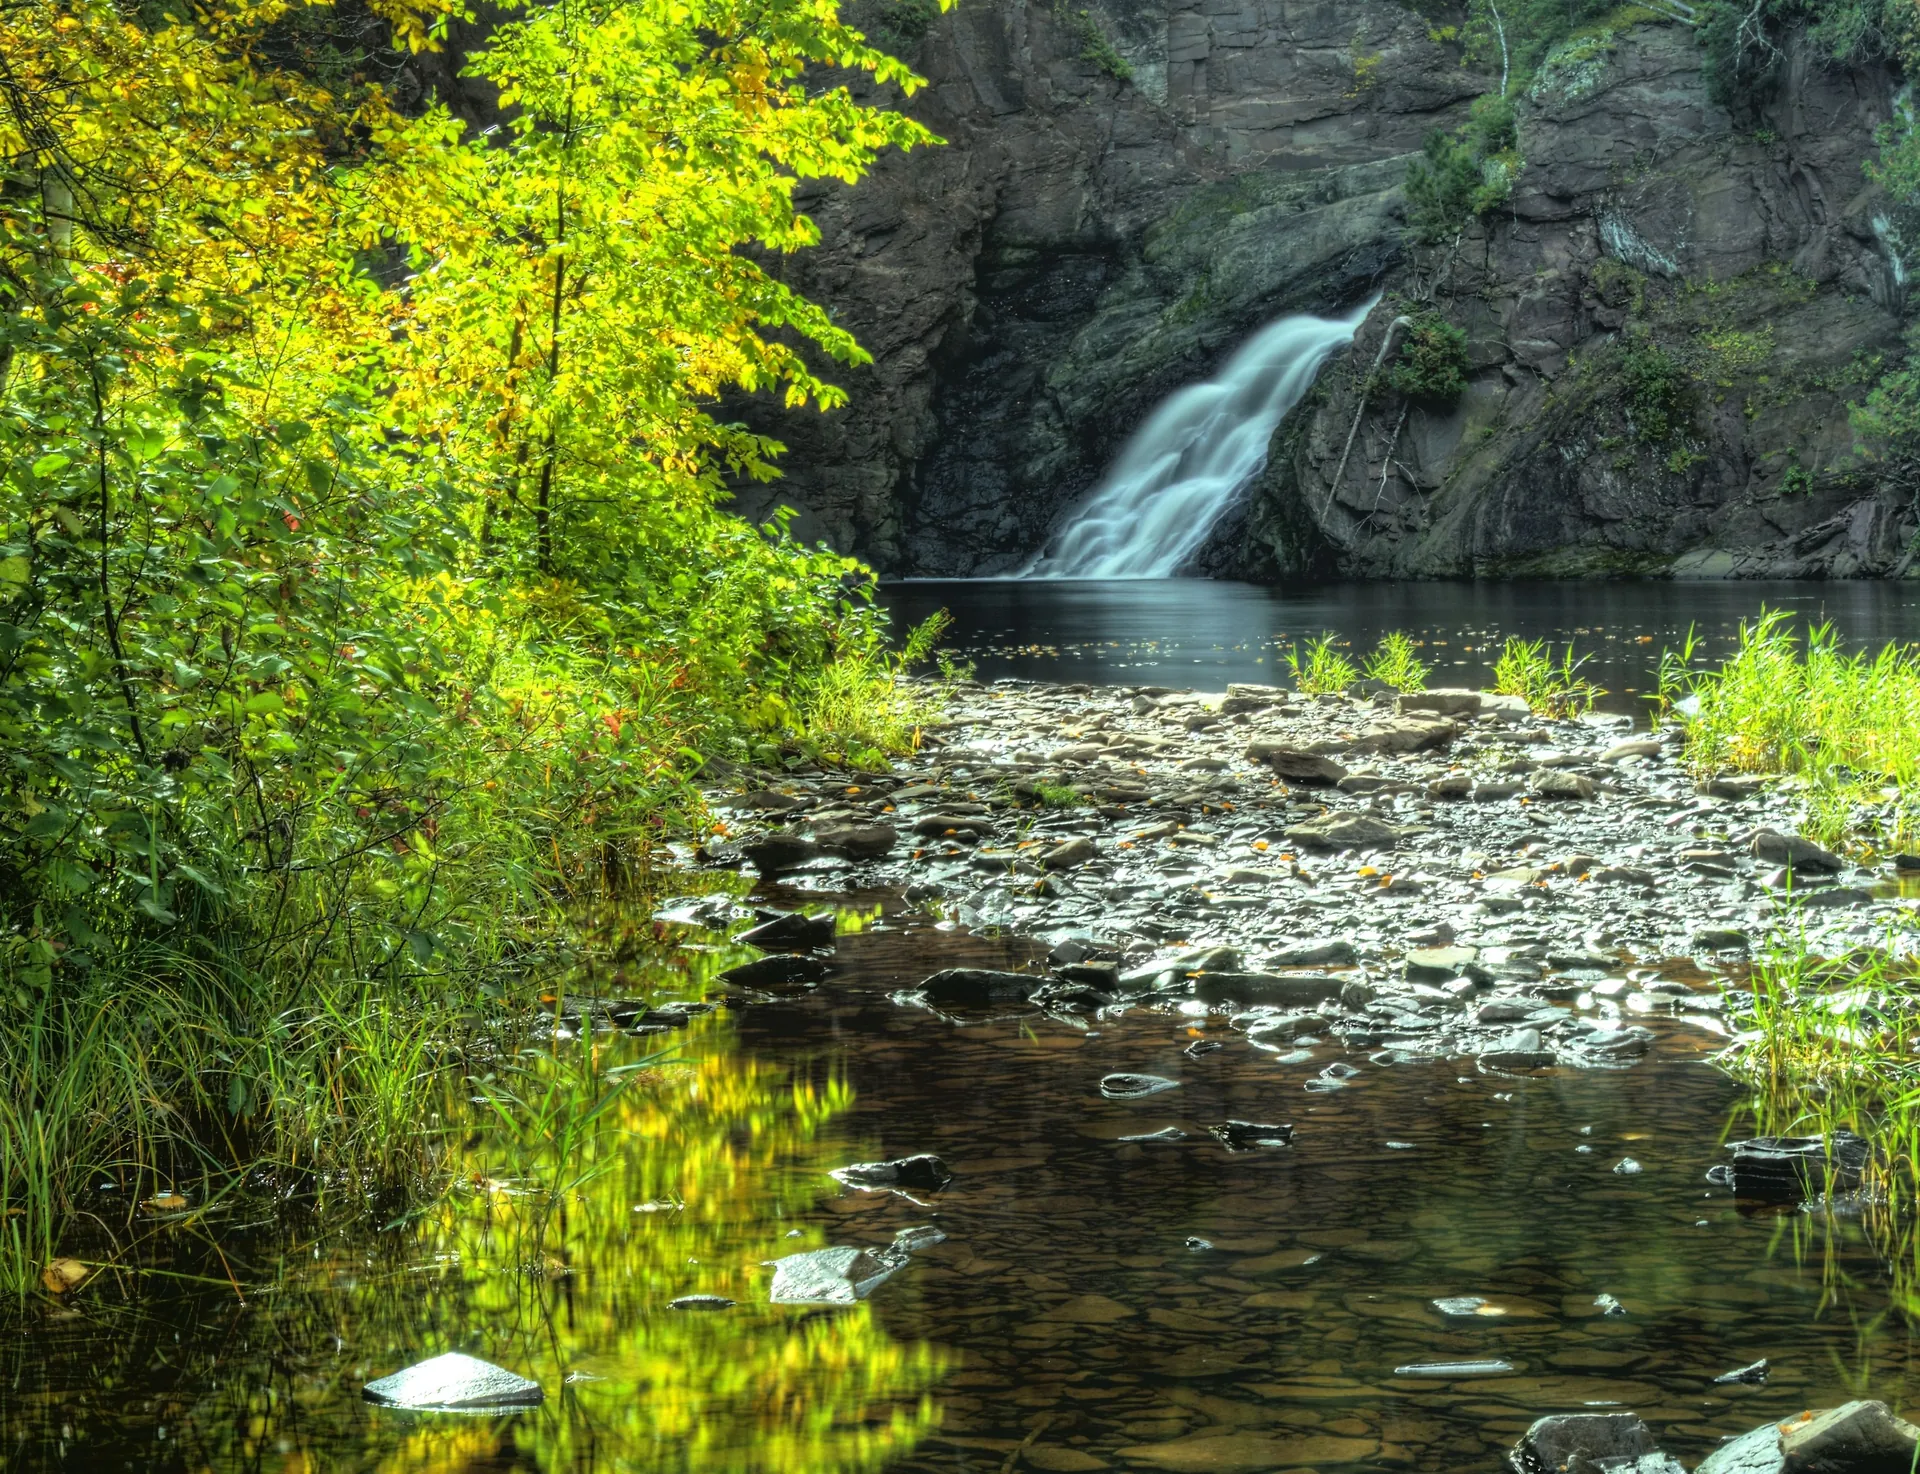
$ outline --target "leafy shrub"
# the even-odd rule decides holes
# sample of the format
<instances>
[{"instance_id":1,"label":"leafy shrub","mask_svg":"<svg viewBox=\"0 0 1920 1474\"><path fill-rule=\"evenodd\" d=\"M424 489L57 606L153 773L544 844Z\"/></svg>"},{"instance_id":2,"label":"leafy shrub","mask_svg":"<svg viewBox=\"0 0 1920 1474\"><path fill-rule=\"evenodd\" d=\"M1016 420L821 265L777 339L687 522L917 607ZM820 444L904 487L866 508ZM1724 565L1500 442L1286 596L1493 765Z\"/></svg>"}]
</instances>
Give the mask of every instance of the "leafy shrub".
<instances>
[{"instance_id":1,"label":"leafy shrub","mask_svg":"<svg viewBox=\"0 0 1920 1474\"><path fill-rule=\"evenodd\" d=\"M1467 333L1432 311L1413 314L1401 340L1399 350L1384 376L1389 387L1413 399L1442 403L1456 398L1466 389Z\"/></svg>"},{"instance_id":2,"label":"leafy shrub","mask_svg":"<svg viewBox=\"0 0 1920 1474\"><path fill-rule=\"evenodd\" d=\"M1676 357L1658 344L1643 341L1629 348L1623 358L1621 367L1625 408L1637 435L1645 441L1662 442L1683 431L1691 421L1689 376Z\"/></svg>"},{"instance_id":3,"label":"leafy shrub","mask_svg":"<svg viewBox=\"0 0 1920 1474\"><path fill-rule=\"evenodd\" d=\"M1473 103L1468 124L1451 134L1435 129L1427 135L1421 155L1410 163L1406 182L1409 228L1415 239L1432 244L1457 233L1471 218L1508 199L1518 166L1516 116L1509 100L1490 94Z\"/></svg>"}]
</instances>

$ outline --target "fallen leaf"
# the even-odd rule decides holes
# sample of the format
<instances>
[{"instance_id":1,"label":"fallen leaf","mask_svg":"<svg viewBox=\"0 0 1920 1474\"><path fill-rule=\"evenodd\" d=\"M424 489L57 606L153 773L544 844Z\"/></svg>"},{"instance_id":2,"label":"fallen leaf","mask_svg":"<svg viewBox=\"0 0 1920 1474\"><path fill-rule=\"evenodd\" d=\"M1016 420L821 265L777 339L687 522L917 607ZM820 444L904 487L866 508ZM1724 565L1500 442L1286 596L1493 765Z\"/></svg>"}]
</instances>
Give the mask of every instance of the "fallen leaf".
<instances>
[{"instance_id":1,"label":"fallen leaf","mask_svg":"<svg viewBox=\"0 0 1920 1474\"><path fill-rule=\"evenodd\" d=\"M79 1288L93 1273L92 1267L72 1258L55 1258L46 1265L41 1276L42 1283L51 1293L60 1294Z\"/></svg>"},{"instance_id":2,"label":"fallen leaf","mask_svg":"<svg viewBox=\"0 0 1920 1474\"><path fill-rule=\"evenodd\" d=\"M144 1201L141 1206L147 1211L157 1213L177 1212L187 1209L189 1205L188 1199L179 1193L169 1191L155 1196Z\"/></svg>"}]
</instances>

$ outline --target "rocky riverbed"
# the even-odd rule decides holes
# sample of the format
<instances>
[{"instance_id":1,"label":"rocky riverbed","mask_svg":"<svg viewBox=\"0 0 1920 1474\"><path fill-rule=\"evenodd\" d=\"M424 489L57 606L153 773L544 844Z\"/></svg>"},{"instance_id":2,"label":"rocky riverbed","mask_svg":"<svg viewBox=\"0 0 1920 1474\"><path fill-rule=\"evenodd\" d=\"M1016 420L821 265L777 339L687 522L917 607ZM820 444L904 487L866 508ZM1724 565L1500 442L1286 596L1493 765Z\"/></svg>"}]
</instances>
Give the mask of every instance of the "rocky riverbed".
<instances>
[{"instance_id":1,"label":"rocky riverbed","mask_svg":"<svg viewBox=\"0 0 1920 1474\"><path fill-rule=\"evenodd\" d=\"M935 1009L1018 1003L1078 1014L1148 1000L1229 1015L1251 1040L1281 1052L1332 1039L1381 1059L1471 1054L1493 1068L1631 1064L1652 1039L1635 1018L1661 1011L1728 1033L1751 956L1790 932L1828 956L1874 942L1911 907L1897 862L1862 867L1799 835L1792 790L1744 776L1696 776L1682 762L1683 731L1644 732L1625 717L1543 718L1517 699L1468 690L1313 696L1242 684L1217 692L1011 684L954 688L916 755L882 776L742 770L710 796L728 820L696 858L789 877L828 871L835 886L894 886L960 925L1017 930L1051 945L1046 974L944 974L908 999ZM778 966L735 979L747 987L774 979Z\"/></svg>"}]
</instances>

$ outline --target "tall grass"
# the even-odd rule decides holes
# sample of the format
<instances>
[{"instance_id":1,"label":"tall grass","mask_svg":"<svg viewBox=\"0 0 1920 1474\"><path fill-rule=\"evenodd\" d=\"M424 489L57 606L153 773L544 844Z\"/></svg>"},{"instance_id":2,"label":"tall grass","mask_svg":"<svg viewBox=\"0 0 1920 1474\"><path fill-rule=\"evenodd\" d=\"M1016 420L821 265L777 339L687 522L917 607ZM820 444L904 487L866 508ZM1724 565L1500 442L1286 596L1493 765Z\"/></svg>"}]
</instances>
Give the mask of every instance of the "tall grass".
<instances>
[{"instance_id":1,"label":"tall grass","mask_svg":"<svg viewBox=\"0 0 1920 1474\"><path fill-rule=\"evenodd\" d=\"M1920 646L1888 644L1875 655L1844 650L1831 624L1818 624L1800 639L1785 613L1776 609L1741 627L1738 650L1727 662L1709 669L1696 669L1694 640L1662 658L1661 690L1665 706L1686 721L1687 759L1696 770L1798 775L1805 784L1805 829L1828 843L1850 838L1896 848L1920 838L1920 799L1914 786L1920 775Z\"/></svg>"},{"instance_id":2,"label":"tall grass","mask_svg":"<svg viewBox=\"0 0 1920 1474\"><path fill-rule=\"evenodd\" d=\"M1524 698L1533 711L1559 718L1575 718L1590 710L1605 691L1579 672L1587 657L1577 657L1570 643L1556 662L1548 641L1508 638L1494 668L1494 691Z\"/></svg>"},{"instance_id":3,"label":"tall grass","mask_svg":"<svg viewBox=\"0 0 1920 1474\"><path fill-rule=\"evenodd\" d=\"M1329 631L1308 644L1303 652L1297 645L1290 647L1285 659L1297 690L1304 694L1324 694L1344 691L1360 678L1360 671L1336 646L1336 636Z\"/></svg>"},{"instance_id":4,"label":"tall grass","mask_svg":"<svg viewBox=\"0 0 1920 1474\"><path fill-rule=\"evenodd\" d=\"M1394 631L1384 636L1364 664L1365 675L1403 693L1424 690L1431 669L1417 657L1415 644L1404 632Z\"/></svg>"}]
</instances>

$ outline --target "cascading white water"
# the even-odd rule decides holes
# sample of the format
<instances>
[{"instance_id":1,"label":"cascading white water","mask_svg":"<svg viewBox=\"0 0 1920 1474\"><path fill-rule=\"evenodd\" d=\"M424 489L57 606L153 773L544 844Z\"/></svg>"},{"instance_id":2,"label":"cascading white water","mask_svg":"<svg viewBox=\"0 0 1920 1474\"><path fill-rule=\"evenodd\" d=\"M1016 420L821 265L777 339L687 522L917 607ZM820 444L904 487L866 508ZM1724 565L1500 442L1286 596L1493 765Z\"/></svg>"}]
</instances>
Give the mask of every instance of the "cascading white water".
<instances>
[{"instance_id":1,"label":"cascading white water","mask_svg":"<svg viewBox=\"0 0 1920 1474\"><path fill-rule=\"evenodd\" d=\"M1264 466L1269 440L1282 418L1304 395L1330 352L1351 340L1377 298L1341 319L1291 315L1262 328L1227 361L1216 379L1182 389L1163 402L1133 436L1091 497L1021 573L1040 578L1161 578L1173 576L1197 550L1236 496Z\"/></svg>"}]
</instances>

